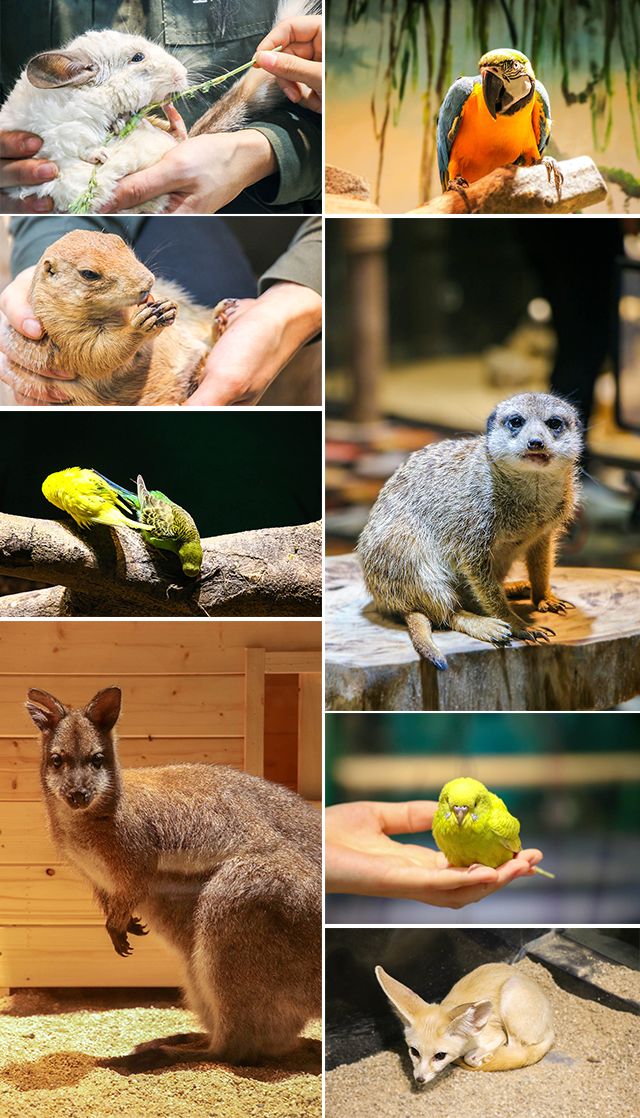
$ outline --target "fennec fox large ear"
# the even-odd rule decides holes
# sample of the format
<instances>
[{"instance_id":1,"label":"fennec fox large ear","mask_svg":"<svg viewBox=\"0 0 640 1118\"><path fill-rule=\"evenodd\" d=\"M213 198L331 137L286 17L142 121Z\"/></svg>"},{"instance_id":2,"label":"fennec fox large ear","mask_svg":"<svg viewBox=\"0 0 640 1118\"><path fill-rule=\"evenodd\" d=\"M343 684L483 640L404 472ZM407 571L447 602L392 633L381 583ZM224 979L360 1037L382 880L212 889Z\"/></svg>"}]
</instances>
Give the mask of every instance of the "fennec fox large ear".
<instances>
[{"instance_id":1,"label":"fennec fox large ear","mask_svg":"<svg viewBox=\"0 0 640 1118\"><path fill-rule=\"evenodd\" d=\"M487 1023L491 1015L493 1008L492 1002L488 1000L482 1000L474 1003L466 1003L456 1007L450 1011L451 1024L446 1029L449 1034L455 1036L473 1036L480 1032Z\"/></svg>"},{"instance_id":2,"label":"fennec fox large ear","mask_svg":"<svg viewBox=\"0 0 640 1118\"><path fill-rule=\"evenodd\" d=\"M404 1024L412 1025L420 1010L424 1009L428 1004L409 988L386 973L382 967L378 965L375 969L375 974L380 985Z\"/></svg>"},{"instance_id":3,"label":"fennec fox large ear","mask_svg":"<svg viewBox=\"0 0 640 1118\"><path fill-rule=\"evenodd\" d=\"M46 691L31 688L28 692L28 701L25 705L36 726L43 732L52 731L68 712L68 708L52 695Z\"/></svg>"},{"instance_id":4,"label":"fennec fox large ear","mask_svg":"<svg viewBox=\"0 0 640 1118\"><path fill-rule=\"evenodd\" d=\"M100 690L84 708L84 715L100 730L106 732L111 730L119 717L121 706L121 690L116 686Z\"/></svg>"}]
</instances>

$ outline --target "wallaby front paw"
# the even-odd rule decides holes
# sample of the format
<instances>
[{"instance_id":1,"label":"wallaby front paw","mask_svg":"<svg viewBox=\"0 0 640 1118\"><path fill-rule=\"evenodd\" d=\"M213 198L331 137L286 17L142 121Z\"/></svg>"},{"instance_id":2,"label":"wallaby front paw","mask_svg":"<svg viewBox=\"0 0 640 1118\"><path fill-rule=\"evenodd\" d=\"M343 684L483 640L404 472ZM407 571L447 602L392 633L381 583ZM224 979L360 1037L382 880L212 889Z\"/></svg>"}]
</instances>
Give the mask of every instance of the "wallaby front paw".
<instances>
[{"instance_id":1,"label":"wallaby front paw","mask_svg":"<svg viewBox=\"0 0 640 1118\"><path fill-rule=\"evenodd\" d=\"M139 936L144 936L148 934L148 929L141 922L138 918L132 917L127 928L127 933Z\"/></svg>"},{"instance_id":2,"label":"wallaby front paw","mask_svg":"<svg viewBox=\"0 0 640 1118\"><path fill-rule=\"evenodd\" d=\"M115 929L111 928L107 924L106 929L112 941L116 953L122 957L126 957L133 953L133 949L129 943L126 932L119 931Z\"/></svg>"},{"instance_id":3,"label":"wallaby front paw","mask_svg":"<svg viewBox=\"0 0 640 1118\"><path fill-rule=\"evenodd\" d=\"M136 311L131 320L131 325L134 329L143 333L147 333L155 329L162 329L172 325L176 318L178 308L174 302L168 300L161 302L154 302L142 304Z\"/></svg>"},{"instance_id":4,"label":"wallaby front paw","mask_svg":"<svg viewBox=\"0 0 640 1118\"><path fill-rule=\"evenodd\" d=\"M575 608L574 604L557 598L554 594L550 593L544 598L535 603L535 609L539 612L544 612L565 613L567 610Z\"/></svg>"}]
</instances>

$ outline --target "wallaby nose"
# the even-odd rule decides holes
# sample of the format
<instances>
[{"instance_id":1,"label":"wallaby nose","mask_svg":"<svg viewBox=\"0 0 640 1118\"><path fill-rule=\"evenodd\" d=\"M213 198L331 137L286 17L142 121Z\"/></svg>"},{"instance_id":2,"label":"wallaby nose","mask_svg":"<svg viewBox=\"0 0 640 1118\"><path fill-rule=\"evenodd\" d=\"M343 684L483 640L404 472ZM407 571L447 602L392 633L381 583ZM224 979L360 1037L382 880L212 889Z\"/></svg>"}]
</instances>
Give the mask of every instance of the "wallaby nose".
<instances>
[{"instance_id":1,"label":"wallaby nose","mask_svg":"<svg viewBox=\"0 0 640 1118\"><path fill-rule=\"evenodd\" d=\"M463 821L469 810L467 806L453 806L453 811L456 817L459 826Z\"/></svg>"},{"instance_id":2,"label":"wallaby nose","mask_svg":"<svg viewBox=\"0 0 640 1118\"><path fill-rule=\"evenodd\" d=\"M530 438L527 444L527 448L532 451L543 450L544 446L542 439L538 438Z\"/></svg>"}]
</instances>

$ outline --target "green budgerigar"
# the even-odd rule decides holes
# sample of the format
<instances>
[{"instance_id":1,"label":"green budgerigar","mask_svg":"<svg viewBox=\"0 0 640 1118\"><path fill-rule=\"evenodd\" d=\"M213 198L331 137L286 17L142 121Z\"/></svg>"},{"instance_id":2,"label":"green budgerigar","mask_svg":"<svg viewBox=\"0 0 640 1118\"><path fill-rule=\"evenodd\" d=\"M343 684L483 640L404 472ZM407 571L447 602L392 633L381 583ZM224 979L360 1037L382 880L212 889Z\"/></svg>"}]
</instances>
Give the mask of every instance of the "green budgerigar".
<instances>
[{"instance_id":1,"label":"green budgerigar","mask_svg":"<svg viewBox=\"0 0 640 1118\"><path fill-rule=\"evenodd\" d=\"M178 555L184 573L187 577L196 578L200 576L203 557L202 545L196 524L190 514L160 491L148 490L141 475L137 476L137 494L104 479L103 480L114 489L130 509L137 515L138 526L143 528L143 538L148 545L163 550L169 550Z\"/></svg>"},{"instance_id":2,"label":"green budgerigar","mask_svg":"<svg viewBox=\"0 0 640 1118\"><path fill-rule=\"evenodd\" d=\"M56 507L69 514L83 529L96 524L118 527L125 526L138 530L142 527L138 522L127 517L122 510L129 511L129 507L120 496L117 489L98 473L90 469L78 467L71 467L53 473L47 476L42 485L42 491L46 499Z\"/></svg>"},{"instance_id":3,"label":"green budgerigar","mask_svg":"<svg viewBox=\"0 0 640 1118\"><path fill-rule=\"evenodd\" d=\"M478 863L495 869L512 858L522 849L519 820L510 813L502 800L475 778L461 777L450 781L442 788L432 826L432 832L437 845L452 866L465 867ZM534 866L535 872L552 879L555 875Z\"/></svg>"}]
</instances>

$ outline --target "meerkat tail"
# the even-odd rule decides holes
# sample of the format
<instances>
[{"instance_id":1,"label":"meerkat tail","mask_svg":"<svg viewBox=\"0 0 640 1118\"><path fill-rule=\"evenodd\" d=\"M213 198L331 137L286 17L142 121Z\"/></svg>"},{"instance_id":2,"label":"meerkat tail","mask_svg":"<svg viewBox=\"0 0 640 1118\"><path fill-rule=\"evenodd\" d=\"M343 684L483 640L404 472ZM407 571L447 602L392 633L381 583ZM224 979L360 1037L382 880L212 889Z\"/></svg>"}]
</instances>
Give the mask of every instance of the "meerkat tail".
<instances>
[{"instance_id":1,"label":"meerkat tail","mask_svg":"<svg viewBox=\"0 0 640 1118\"><path fill-rule=\"evenodd\" d=\"M413 645L421 657L427 660L440 670L444 670L448 667L446 659L432 639L432 626L430 620L422 613L415 612L406 615L405 619Z\"/></svg>"}]
</instances>

